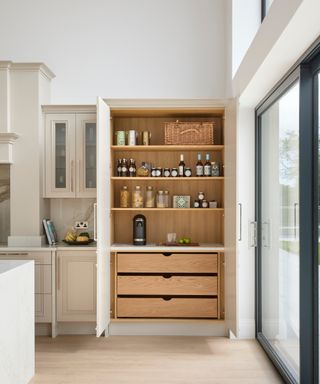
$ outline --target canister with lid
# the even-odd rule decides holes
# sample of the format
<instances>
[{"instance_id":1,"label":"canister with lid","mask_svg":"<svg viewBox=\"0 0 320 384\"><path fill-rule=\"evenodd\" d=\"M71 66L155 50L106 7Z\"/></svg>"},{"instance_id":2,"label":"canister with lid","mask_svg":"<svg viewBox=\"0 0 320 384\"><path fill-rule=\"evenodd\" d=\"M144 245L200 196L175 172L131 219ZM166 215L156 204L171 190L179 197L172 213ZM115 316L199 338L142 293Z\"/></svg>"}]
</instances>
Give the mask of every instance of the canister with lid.
<instances>
[{"instance_id":1,"label":"canister with lid","mask_svg":"<svg viewBox=\"0 0 320 384\"><path fill-rule=\"evenodd\" d=\"M158 209L159 208L165 208L165 197L164 192L163 190L159 190L157 193L156 204Z\"/></svg>"},{"instance_id":2,"label":"canister with lid","mask_svg":"<svg viewBox=\"0 0 320 384\"><path fill-rule=\"evenodd\" d=\"M130 206L130 193L127 186L123 186L120 191L120 208L129 208Z\"/></svg>"},{"instance_id":3,"label":"canister with lid","mask_svg":"<svg viewBox=\"0 0 320 384\"><path fill-rule=\"evenodd\" d=\"M132 207L135 208L143 208L143 194L140 186L135 186L135 188L132 194Z\"/></svg>"},{"instance_id":4,"label":"canister with lid","mask_svg":"<svg viewBox=\"0 0 320 384\"><path fill-rule=\"evenodd\" d=\"M155 193L152 186L148 186L147 189L146 194L145 207L148 208L154 208L155 206Z\"/></svg>"}]
</instances>

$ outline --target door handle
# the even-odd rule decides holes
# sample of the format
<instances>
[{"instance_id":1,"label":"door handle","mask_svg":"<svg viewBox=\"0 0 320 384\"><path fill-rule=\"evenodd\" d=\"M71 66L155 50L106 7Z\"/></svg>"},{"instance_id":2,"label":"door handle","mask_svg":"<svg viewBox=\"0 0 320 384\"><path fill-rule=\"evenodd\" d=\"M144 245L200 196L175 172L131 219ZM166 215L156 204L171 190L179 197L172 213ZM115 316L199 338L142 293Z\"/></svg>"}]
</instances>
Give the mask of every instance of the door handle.
<instances>
[{"instance_id":1,"label":"door handle","mask_svg":"<svg viewBox=\"0 0 320 384\"><path fill-rule=\"evenodd\" d=\"M297 208L299 204L298 203L294 203L294 238L297 238Z\"/></svg>"},{"instance_id":2,"label":"door handle","mask_svg":"<svg viewBox=\"0 0 320 384\"><path fill-rule=\"evenodd\" d=\"M97 241L97 236L96 225L97 227L96 222L96 217L97 217L96 213L97 207L97 203L94 203L94 233L93 238L94 236L94 241Z\"/></svg>"},{"instance_id":3,"label":"door handle","mask_svg":"<svg viewBox=\"0 0 320 384\"><path fill-rule=\"evenodd\" d=\"M238 241L242 241L242 203L238 203L239 211L239 232Z\"/></svg>"},{"instance_id":4,"label":"door handle","mask_svg":"<svg viewBox=\"0 0 320 384\"><path fill-rule=\"evenodd\" d=\"M70 180L71 184L71 192L74 192L74 185L73 187L74 181L74 162L75 161L71 160L71 182Z\"/></svg>"}]
</instances>

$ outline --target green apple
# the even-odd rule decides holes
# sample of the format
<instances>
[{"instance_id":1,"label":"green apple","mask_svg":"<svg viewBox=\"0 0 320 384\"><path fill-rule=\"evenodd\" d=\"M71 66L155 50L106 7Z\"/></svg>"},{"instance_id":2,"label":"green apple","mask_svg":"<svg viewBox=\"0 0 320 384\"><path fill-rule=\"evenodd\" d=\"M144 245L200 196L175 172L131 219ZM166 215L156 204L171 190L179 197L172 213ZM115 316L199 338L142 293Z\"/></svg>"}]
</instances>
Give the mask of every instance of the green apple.
<instances>
[{"instance_id":1,"label":"green apple","mask_svg":"<svg viewBox=\"0 0 320 384\"><path fill-rule=\"evenodd\" d=\"M179 240L179 244L184 244L184 239L182 238L180 239Z\"/></svg>"},{"instance_id":2,"label":"green apple","mask_svg":"<svg viewBox=\"0 0 320 384\"><path fill-rule=\"evenodd\" d=\"M184 238L184 243L186 244L190 244L191 243L191 239L189 238Z\"/></svg>"}]
</instances>

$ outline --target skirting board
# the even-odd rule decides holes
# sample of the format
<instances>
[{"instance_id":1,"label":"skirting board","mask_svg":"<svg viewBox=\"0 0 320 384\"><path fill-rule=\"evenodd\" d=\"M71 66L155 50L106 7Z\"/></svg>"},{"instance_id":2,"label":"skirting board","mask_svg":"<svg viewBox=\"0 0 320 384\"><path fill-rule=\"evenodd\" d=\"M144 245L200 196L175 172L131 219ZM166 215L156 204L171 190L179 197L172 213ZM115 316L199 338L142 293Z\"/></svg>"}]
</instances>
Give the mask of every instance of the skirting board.
<instances>
[{"instance_id":1,"label":"skirting board","mask_svg":"<svg viewBox=\"0 0 320 384\"><path fill-rule=\"evenodd\" d=\"M134 336L226 336L227 334L224 321L214 323L206 322L201 323L175 322L147 322L111 322L109 326L109 335Z\"/></svg>"}]
</instances>

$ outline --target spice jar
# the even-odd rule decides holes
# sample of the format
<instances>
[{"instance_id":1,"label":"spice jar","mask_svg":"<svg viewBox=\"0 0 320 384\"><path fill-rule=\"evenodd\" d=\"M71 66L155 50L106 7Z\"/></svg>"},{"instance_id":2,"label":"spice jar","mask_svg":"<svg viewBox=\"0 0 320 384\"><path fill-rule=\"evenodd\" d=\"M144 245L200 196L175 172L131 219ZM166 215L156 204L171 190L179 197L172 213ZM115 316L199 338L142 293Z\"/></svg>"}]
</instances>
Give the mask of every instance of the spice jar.
<instances>
[{"instance_id":1,"label":"spice jar","mask_svg":"<svg viewBox=\"0 0 320 384\"><path fill-rule=\"evenodd\" d=\"M143 194L140 186L136 186L135 189L132 194L132 207L135 208L143 208Z\"/></svg>"},{"instance_id":2,"label":"spice jar","mask_svg":"<svg viewBox=\"0 0 320 384\"><path fill-rule=\"evenodd\" d=\"M192 175L192 171L190 167L185 167L184 172L184 176L187 177L191 177Z\"/></svg>"},{"instance_id":3,"label":"spice jar","mask_svg":"<svg viewBox=\"0 0 320 384\"><path fill-rule=\"evenodd\" d=\"M204 195L204 192L198 192L198 199L201 203L202 199L203 201L205 197Z\"/></svg>"},{"instance_id":4,"label":"spice jar","mask_svg":"<svg viewBox=\"0 0 320 384\"><path fill-rule=\"evenodd\" d=\"M164 192L164 198L165 208L169 208L170 202L169 192L170 191L166 190Z\"/></svg>"},{"instance_id":5,"label":"spice jar","mask_svg":"<svg viewBox=\"0 0 320 384\"><path fill-rule=\"evenodd\" d=\"M158 209L159 208L165 208L165 198L164 191L160 190L157 193L156 204Z\"/></svg>"},{"instance_id":6,"label":"spice jar","mask_svg":"<svg viewBox=\"0 0 320 384\"><path fill-rule=\"evenodd\" d=\"M163 171L163 176L166 177L170 177L171 174L170 169L171 168L164 168Z\"/></svg>"},{"instance_id":7,"label":"spice jar","mask_svg":"<svg viewBox=\"0 0 320 384\"><path fill-rule=\"evenodd\" d=\"M205 200L202 200L201 205L202 208L208 208L209 205L207 200L203 199Z\"/></svg>"},{"instance_id":8,"label":"spice jar","mask_svg":"<svg viewBox=\"0 0 320 384\"><path fill-rule=\"evenodd\" d=\"M200 201L198 200L194 200L193 207L196 208L200 208Z\"/></svg>"},{"instance_id":9,"label":"spice jar","mask_svg":"<svg viewBox=\"0 0 320 384\"><path fill-rule=\"evenodd\" d=\"M176 168L172 168L171 171L171 177L177 177L178 175L178 169Z\"/></svg>"},{"instance_id":10,"label":"spice jar","mask_svg":"<svg viewBox=\"0 0 320 384\"><path fill-rule=\"evenodd\" d=\"M149 176L149 170L146 166L146 163L144 162L142 162L142 165L137 169L136 174L139 177L144 177Z\"/></svg>"},{"instance_id":11,"label":"spice jar","mask_svg":"<svg viewBox=\"0 0 320 384\"><path fill-rule=\"evenodd\" d=\"M154 208L155 206L155 194L152 186L148 186L147 188L146 195L145 207L148 208Z\"/></svg>"},{"instance_id":12,"label":"spice jar","mask_svg":"<svg viewBox=\"0 0 320 384\"><path fill-rule=\"evenodd\" d=\"M130 193L127 186L123 186L120 191L120 208L129 208L130 206Z\"/></svg>"}]
</instances>

